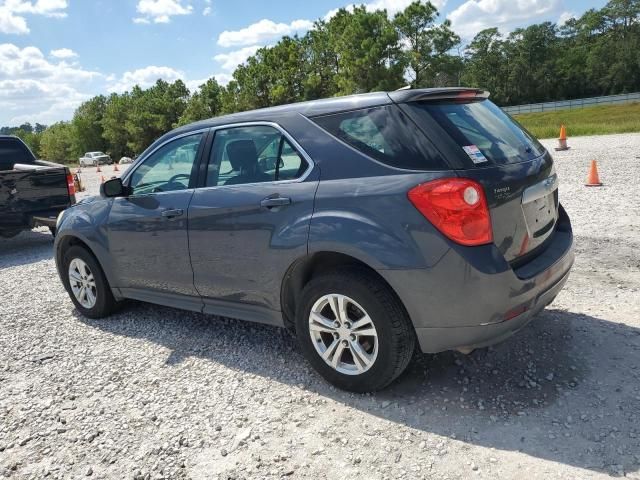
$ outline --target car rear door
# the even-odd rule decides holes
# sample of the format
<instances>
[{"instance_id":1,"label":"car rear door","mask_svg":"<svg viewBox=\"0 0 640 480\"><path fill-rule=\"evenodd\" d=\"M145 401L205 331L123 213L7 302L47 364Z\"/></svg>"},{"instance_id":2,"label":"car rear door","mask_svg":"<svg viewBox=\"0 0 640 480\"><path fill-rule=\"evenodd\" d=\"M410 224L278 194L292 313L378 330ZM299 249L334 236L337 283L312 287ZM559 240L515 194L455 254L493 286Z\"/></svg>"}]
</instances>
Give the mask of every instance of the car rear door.
<instances>
[{"instance_id":1,"label":"car rear door","mask_svg":"<svg viewBox=\"0 0 640 480\"><path fill-rule=\"evenodd\" d=\"M187 227L187 213L194 191L197 163L205 143L206 131L184 134L161 145L124 177L123 183L132 189L131 195L114 199L107 223L107 233L110 252L117 278L116 287L121 288L127 297L163 303L162 298L167 298L167 293L193 297L193 302L202 304L194 287L189 251ZM159 297L150 298L151 294Z\"/></svg>"},{"instance_id":2,"label":"car rear door","mask_svg":"<svg viewBox=\"0 0 640 480\"><path fill-rule=\"evenodd\" d=\"M437 145L456 170L459 176L476 180L483 185L490 208L494 242L507 261L515 265L534 255L550 240L556 229L559 217L558 188L558 179L554 169L552 157L536 139L483 95L475 95L464 92L458 96L408 103L401 106L431 138L437 139Z\"/></svg>"},{"instance_id":3,"label":"car rear door","mask_svg":"<svg viewBox=\"0 0 640 480\"><path fill-rule=\"evenodd\" d=\"M314 170L313 163L292 138L278 126L271 124L253 124L241 126L217 129L209 155L203 187L196 190L189 208L189 239L195 286L203 298L206 312L222 314L228 311L241 318L272 323L279 319L281 281L290 265L298 258L306 254L308 231L318 179L318 171Z\"/></svg>"}]
</instances>

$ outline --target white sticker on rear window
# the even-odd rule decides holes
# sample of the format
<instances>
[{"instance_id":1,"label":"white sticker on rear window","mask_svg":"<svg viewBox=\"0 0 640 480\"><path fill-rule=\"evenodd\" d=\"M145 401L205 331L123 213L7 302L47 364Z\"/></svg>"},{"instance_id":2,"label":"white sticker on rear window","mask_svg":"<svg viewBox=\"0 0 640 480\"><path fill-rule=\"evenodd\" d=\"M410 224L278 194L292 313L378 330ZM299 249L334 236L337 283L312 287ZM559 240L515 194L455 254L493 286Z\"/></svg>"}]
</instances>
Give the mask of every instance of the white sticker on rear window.
<instances>
[{"instance_id":1,"label":"white sticker on rear window","mask_svg":"<svg viewBox=\"0 0 640 480\"><path fill-rule=\"evenodd\" d=\"M483 163L488 161L484 155L479 149L476 145L471 145L469 146L464 146L462 147L469 157L473 162L475 164Z\"/></svg>"}]
</instances>

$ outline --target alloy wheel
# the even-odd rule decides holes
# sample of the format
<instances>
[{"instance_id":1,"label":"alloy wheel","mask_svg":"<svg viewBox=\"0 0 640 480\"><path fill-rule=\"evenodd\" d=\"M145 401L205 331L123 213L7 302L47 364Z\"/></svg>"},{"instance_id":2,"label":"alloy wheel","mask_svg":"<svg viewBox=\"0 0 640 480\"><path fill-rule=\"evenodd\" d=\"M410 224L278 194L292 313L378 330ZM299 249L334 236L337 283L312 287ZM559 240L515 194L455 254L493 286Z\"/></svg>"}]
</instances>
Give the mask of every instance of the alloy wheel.
<instances>
[{"instance_id":1,"label":"alloy wheel","mask_svg":"<svg viewBox=\"0 0 640 480\"><path fill-rule=\"evenodd\" d=\"M95 306L97 298L97 290L94 276L89 267L81 258L74 258L69 265L68 274L70 287L75 297L83 308L90 309Z\"/></svg>"},{"instance_id":2,"label":"alloy wheel","mask_svg":"<svg viewBox=\"0 0 640 480\"><path fill-rule=\"evenodd\" d=\"M378 335L374 324L367 312L354 300L344 295L338 294L329 294L323 296L315 302L310 312L308 325L312 341L317 352L329 366L340 373L348 375L358 375L364 373L374 365L378 352Z\"/></svg>"}]
</instances>

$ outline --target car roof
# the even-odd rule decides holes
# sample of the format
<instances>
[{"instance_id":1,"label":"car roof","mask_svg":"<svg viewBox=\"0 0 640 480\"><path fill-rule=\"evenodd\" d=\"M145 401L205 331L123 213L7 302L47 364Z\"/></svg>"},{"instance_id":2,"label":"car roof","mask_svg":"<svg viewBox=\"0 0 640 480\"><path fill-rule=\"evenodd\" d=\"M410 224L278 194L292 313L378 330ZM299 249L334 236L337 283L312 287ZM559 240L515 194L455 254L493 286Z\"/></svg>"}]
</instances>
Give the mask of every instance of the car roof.
<instances>
[{"instance_id":1,"label":"car roof","mask_svg":"<svg viewBox=\"0 0 640 480\"><path fill-rule=\"evenodd\" d=\"M329 98L288 104L220 116L197 122L184 126L170 132L167 136L171 136L196 130L230 124L257 121L273 121L285 115L302 115L308 117L312 117L390 104L424 100L431 98L439 99L455 97L460 94L474 94L481 96L488 97L488 92L480 89L460 87L448 87L444 88L407 89L390 92L376 92Z\"/></svg>"}]
</instances>

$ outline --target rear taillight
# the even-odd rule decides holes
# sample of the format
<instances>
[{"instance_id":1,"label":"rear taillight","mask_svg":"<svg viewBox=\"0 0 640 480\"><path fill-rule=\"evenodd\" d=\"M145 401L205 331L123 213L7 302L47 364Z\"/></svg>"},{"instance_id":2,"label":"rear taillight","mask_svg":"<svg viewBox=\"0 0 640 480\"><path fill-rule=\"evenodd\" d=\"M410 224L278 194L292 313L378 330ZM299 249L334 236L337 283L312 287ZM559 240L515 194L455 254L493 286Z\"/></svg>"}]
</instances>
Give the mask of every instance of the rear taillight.
<instances>
[{"instance_id":1,"label":"rear taillight","mask_svg":"<svg viewBox=\"0 0 640 480\"><path fill-rule=\"evenodd\" d=\"M416 186L408 192L408 197L411 202L435 227L450 239L462 245L473 246L487 244L493 241L491 221L484 190L480 184L472 180L460 178L448 178L436 180Z\"/></svg>"},{"instance_id":2,"label":"rear taillight","mask_svg":"<svg viewBox=\"0 0 640 480\"><path fill-rule=\"evenodd\" d=\"M69 172L66 174L67 186L69 196L74 196L75 194L75 187L73 175Z\"/></svg>"}]
</instances>

